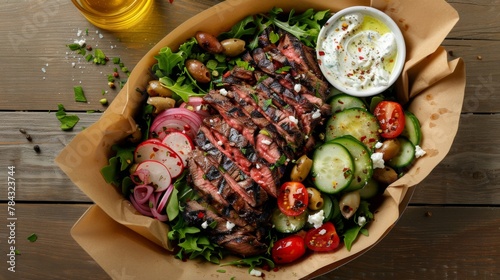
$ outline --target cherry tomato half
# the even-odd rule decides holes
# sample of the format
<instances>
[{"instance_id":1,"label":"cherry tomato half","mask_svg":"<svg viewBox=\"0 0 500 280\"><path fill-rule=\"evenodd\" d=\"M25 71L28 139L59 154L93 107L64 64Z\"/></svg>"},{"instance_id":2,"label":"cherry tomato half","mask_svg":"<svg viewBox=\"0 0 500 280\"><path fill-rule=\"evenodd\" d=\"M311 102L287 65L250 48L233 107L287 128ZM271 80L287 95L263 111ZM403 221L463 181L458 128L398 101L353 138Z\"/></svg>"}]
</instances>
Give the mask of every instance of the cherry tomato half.
<instances>
[{"instance_id":1,"label":"cherry tomato half","mask_svg":"<svg viewBox=\"0 0 500 280\"><path fill-rule=\"evenodd\" d=\"M340 239L333 224L330 222L325 222L321 227L312 229L308 231L305 237L305 243L308 248L314 251L330 251L336 249L339 245Z\"/></svg>"},{"instance_id":2,"label":"cherry tomato half","mask_svg":"<svg viewBox=\"0 0 500 280\"><path fill-rule=\"evenodd\" d=\"M404 112L402 107L399 103L392 101L382 101L378 103L374 110L374 114L378 121L380 125L382 131L381 136L385 138L395 138L401 134L405 126L405 121Z\"/></svg>"},{"instance_id":3,"label":"cherry tomato half","mask_svg":"<svg viewBox=\"0 0 500 280\"><path fill-rule=\"evenodd\" d=\"M301 257L306 251L303 237L296 235L292 235L281 239L275 242L271 252L271 255L275 263L282 264L289 263L294 261Z\"/></svg>"},{"instance_id":4,"label":"cherry tomato half","mask_svg":"<svg viewBox=\"0 0 500 280\"><path fill-rule=\"evenodd\" d=\"M288 216L297 216L303 213L307 209L309 199L307 191L305 187L302 183L298 182L287 182L282 185L278 194L278 206L282 213Z\"/></svg>"}]
</instances>

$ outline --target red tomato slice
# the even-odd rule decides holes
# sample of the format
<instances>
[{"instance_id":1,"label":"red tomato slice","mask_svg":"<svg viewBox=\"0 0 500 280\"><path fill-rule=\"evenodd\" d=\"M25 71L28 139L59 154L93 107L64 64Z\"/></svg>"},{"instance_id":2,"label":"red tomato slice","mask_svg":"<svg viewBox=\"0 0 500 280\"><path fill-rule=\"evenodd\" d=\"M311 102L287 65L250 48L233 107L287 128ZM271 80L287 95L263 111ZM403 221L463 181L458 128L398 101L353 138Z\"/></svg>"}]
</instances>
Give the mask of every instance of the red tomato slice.
<instances>
[{"instance_id":1,"label":"red tomato slice","mask_svg":"<svg viewBox=\"0 0 500 280\"><path fill-rule=\"evenodd\" d=\"M405 126L405 121L404 112L402 107L399 103L392 101L382 101L378 103L374 111L374 115L378 120L382 131L381 136L385 138L395 138L401 134Z\"/></svg>"},{"instance_id":2,"label":"red tomato slice","mask_svg":"<svg viewBox=\"0 0 500 280\"><path fill-rule=\"evenodd\" d=\"M301 257L306 252L304 240L301 236L296 235L292 235L281 239L275 242L271 252L271 255L275 263L282 264L289 263L294 261Z\"/></svg>"},{"instance_id":3,"label":"red tomato slice","mask_svg":"<svg viewBox=\"0 0 500 280\"><path fill-rule=\"evenodd\" d=\"M312 229L306 233L305 240L306 246L310 249L314 251L330 251L336 249L339 245L340 239L333 224L330 222L325 222L321 227Z\"/></svg>"},{"instance_id":4,"label":"red tomato slice","mask_svg":"<svg viewBox=\"0 0 500 280\"><path fill-rule=\"evenodd\" d=\"M306 210L308 203L309 198L307 191L305 187L302 183L298 182L285 182L281 187L278 196L278 206L282 213L288 216L297 216L301 214Z\"/></svg>"}]
</instances>

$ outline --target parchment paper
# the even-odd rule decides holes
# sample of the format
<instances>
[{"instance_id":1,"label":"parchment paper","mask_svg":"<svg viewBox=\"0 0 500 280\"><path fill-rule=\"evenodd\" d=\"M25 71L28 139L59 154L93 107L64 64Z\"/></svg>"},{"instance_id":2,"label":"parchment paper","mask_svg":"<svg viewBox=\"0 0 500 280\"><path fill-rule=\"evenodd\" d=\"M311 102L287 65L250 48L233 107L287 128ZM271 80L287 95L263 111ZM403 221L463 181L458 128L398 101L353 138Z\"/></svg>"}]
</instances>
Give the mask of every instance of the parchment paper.
<instances>
[{"instance_id":1,"label":"parchment paper","mask_svg":"<svg viewBox=\"0 0 500 280\"><path fill-rule=\"evenodd\" d=\"M371 5L386 12L397 22L405 37L407 49L407 61L402 76L398 82L399 98L409 104L410 109L422 123L423 140L421 146L428 154L419 159L407 174L387 188L383 196L383 202L375 215L375 220L369 227L370 237L360 236L349 253L344 247L333 253L308 255L305 260L292 265L282 267L276 272L266 272L266 279L301 279L320 275L349 261L370 248L383 238L395 224L405 208L413 192L413 186L421 182L448 153L457 132L465 87L465 66L461 59L448 61L446 52L440 45L459 18L457 12L443 0L392 0L363 1L285 0L264 1L242 0L228 0L201 13L178 27L149 51L133 70L126 85L98 121L77 135L70 144L63 149L56 159L57 164L78 187L95 202L72 229L72 236L102 267L113 279L198 279L217 278L256 279L248 274L247 268L224 267L225 273L218 272L219 266L199 261L182 262L174 258L169 252L172 247L167 238L168 229L162 222L138 214L128 201L113 186L106 184L100 174L100 169L106 165L111 153L111 146L135 131L134 115L142 100L135 88L144 88L150 78L149 69L155 62L154 57L162 47L169 46L175 49L183 42L200 30L216 34L225 31L247 15L268 11L274 6L287 10L294 9L299 12L308 8L337 10L354 5Z\"/></svg>"}]
</instances>

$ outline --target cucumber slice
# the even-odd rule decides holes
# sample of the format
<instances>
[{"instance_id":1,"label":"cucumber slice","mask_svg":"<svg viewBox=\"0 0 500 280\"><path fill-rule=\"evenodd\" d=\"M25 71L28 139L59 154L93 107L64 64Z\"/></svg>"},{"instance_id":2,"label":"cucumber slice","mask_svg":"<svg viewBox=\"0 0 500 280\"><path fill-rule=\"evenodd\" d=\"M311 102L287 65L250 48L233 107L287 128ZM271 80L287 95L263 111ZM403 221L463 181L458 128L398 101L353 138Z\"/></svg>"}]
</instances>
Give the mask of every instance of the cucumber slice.
<instances>
[{"instance_id":1,"label":"cucumber slice","mask_svg":"<svg viewBox=\"0 0 500 280\"><path fill-rule=\"evenodd\" d=\"M417 117L412 113L408 111L405 111L405 127L401 135L404 136L410 140L415 146L420 144L422 136L420 123Z\"/></svg>"},{"instance_id":2,"label":"cucumber slice","mask_svg":"<svg viewBox=\"0 0 500 280\"><path fill-rule=\"evenodd\" d=\"M275 228L278 232L285 233L294 233L298 231L303 228L307 221L308 213L309 212L305 211L301 215L295 216L288 216L282 213L278 207L273 211L272 218L272 222Z\"/></svg>"},{"instance_id":3,"label":"cucumber slice","mask_svg":"<svg viewBox=\"0 0 500 280\"><path fill-rule=\"evenodd\" d=\"M335 143L325 143L318 147L313 154L312 176L313 176L314 183L319 190L325 193L330 194L337 193L348 187L354 176L354 161L348 150L342 145Z\"/></svg>"},{"instance_id":4,"label":"cucumber slice","mask_svg":"<svg viewBox=\"0 0 500 280\"><path fill-rule=\"evenodd\" d=\"M394 168L402 168L407 166L411 164L415 158L415 147L411 141L403 137L398 137L401 147L399 152L395 157L388 161L388 165Z\"/></svg>"},{"instance_id":5,"label":"cucumber slice","mask_svg":"<svg viewBox=\"0 0 500 280\"><path fill-rule=\"evenodd\" d=\"M333 96L332 98L329 102L332 108L332 113L337 113L346 109L355 108L362 108L366 109L366 105L365 104L360 98L343 93Z\"/></svg>"},{"instance_id":6,"label":"cucumber slice","mask_svg":"<svg viewBox=\"0 0 500 280\"><path fill-rule=\"evenodd\" d=\"M379 186L377 181L373 179L370 179L363 188L359 190L360 197L362 200L366 200L370 199L374 197L378 194L378 190Z\"/></svg>"},{"instance_id":7,"label":"cucumber slice","mask_svg":"<svg viewBox=\"0 0 500 280\"><path fill-rule=\"evenodd\" d=\"M335 114L331 116L327 123L325 135L326 141L329 141L341 136L347 135L351 135L366 145L369 150L373 150L374 146L380 139L379 131L380 127L376 118L372 113L360 108L350 108Z\"/></svg>"},{"instance_id":8,"label":"cucumber slice","mask_svg":"<svg viewBox=\"0 0 500 280\"><path fill-rule=\"evenodd\" d=\"M344 191L352 191L360 189L364 187L367 182L371 177L373 172L373 166L369 151L364 144L355 138L349 135L336 138L331 141L332 142L340 144L346 148L350 153L354 160L354 177L350 184Z\"/></svg>"}]
</instances>

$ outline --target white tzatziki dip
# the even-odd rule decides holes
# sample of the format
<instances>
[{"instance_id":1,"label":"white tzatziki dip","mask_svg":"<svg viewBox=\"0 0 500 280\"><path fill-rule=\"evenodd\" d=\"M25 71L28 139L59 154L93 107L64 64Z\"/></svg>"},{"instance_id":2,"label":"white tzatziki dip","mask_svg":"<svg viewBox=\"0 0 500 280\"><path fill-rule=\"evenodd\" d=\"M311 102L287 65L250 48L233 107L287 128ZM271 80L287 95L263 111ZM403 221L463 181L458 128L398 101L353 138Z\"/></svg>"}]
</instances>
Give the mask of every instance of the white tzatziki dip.
<instances>
[{"instance_id":1,"label":"white tzatziki dip","mask_svg":"<svg viewBox=\"0 0 500 280\"><path fill-rule=\"evenodd\" d=\"M343 87L358 90L365 90L388 86L391 74L397 55L397 44L394 35L386 25L379 20L371 16L360 13L351 13L340 18L336 21L332 23L322 43L320 55L323 63L323 68L327 71L326 75L333 77L339 81Z\"/></svg>"}]
</instances>

